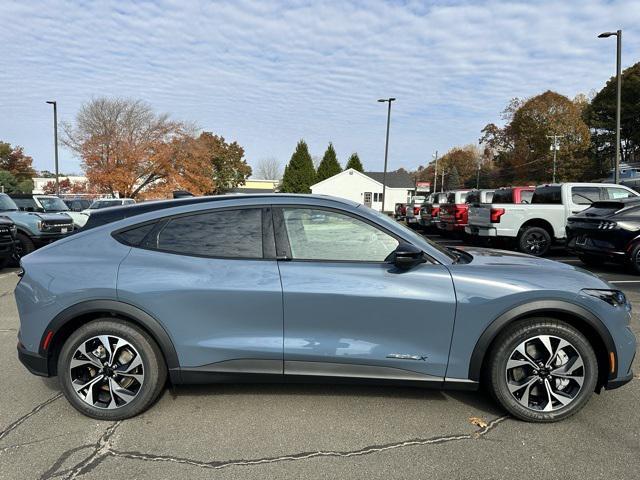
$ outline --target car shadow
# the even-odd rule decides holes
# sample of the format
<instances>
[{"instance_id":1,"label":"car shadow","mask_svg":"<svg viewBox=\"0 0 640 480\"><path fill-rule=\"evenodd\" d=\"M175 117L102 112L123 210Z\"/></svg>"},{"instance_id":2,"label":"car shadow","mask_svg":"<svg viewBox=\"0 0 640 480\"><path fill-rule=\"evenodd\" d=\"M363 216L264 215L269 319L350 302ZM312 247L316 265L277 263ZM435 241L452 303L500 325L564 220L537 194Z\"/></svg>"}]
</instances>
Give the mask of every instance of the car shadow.
<instances>
[{"instance_id":1,"label":"car shadow","mask_svg":"<svg viewBox=\"0 0 640 480\"><path fill-rule=\"evenodd\" d=\"M457 401L491 416L503 415L504 411L500 409L492 398L484 390L472 391L442 390L420 387L383 385L327 383L286 383L234 383L175 385L169 387L167 393L172 399L177 400L183 397L191 397L225 395L259 395L308 396L318 397L329 396L383 398L387 398L391 400L422 400L426 402L437 401L442 402Z\"/></svg>"}]
</instances>

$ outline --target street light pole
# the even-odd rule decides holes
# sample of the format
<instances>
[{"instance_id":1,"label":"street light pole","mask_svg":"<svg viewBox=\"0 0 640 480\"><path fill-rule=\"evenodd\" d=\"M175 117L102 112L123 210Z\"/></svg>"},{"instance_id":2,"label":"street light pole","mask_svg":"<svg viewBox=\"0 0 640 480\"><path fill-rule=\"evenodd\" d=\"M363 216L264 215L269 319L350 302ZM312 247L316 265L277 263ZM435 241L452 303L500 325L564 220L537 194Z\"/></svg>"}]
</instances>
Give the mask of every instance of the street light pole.
<instances>
[{"instance_id":1,"label":"street light pole","mask_svg":"<svg viewBox=\"0 0 640 480\"><path fill-rule=\"evenodd\" d=\"M559 135L553 134L555 135L548 135L545 137L554 139L553 140L553 145L552 143L551 148L553 151L553 170L552 183L556 183L556 169L557 151L559 150L559 146L558 139L564 137L564 135Z\"/></svg>"},{"instance_id":2,"label":"street light pole","mask_svg":"<svg viewBox=\"0 0 640 480\"><path fill-rule=\"evenodd\" d=\"M389 139L390 123L391 103L397 99L391 97L387 99L379 99L378 102L384 102L388 103L388 110L386 132L385 152L384 165L383 179L382 206L382 211L384 214L384 209L386 198L386 176L387 172L388 152Z\"/></svg>"},{"instance_id":3,"label":"street light pole","mask_svg":"<svg viewBox=\"0 0 640 480\"><path fill-rule=\"evenodd\" d=\"M434 176L434 183L433 192L434 194L437 190L437 172L438 156L438 152L437 149L433 155L435 159Z\"/></svg>"},{"instance_id":4,"label":"street light pole","mask_svg":"<svg viewBox=\"0 0 640 480\"><path fill-rule=\"evenodd\" d=\"M59 172L58 149L58 140L57 117L57 101L48 101L45 103L53 105L54 123L54 136L55 158L55 185L56 195L60 195L59 180Z\"/></svg>"},{"instance_id":5,"label":"street light pole","mask_svg":"<svg viewBox=\"0 0 640 480\"><path fill-rule=\"evenodd\" d=\"M619 183L620 148L621 112L621 60L622 38L622 30L618 30L615 32L609 32L601 33L597 38L607 38L611 36L617 36L616 63L617 86L616 99L617 101L616 106L616 135L615 156L614 179L614 183Z\"/></svg>"}]
</instances>

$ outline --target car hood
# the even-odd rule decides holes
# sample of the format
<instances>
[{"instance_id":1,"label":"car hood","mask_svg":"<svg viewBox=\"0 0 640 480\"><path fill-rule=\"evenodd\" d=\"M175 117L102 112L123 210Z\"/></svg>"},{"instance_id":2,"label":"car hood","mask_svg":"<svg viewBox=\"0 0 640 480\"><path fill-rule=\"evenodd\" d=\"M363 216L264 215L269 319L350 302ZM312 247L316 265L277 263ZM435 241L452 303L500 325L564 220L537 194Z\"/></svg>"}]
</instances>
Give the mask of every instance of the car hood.
<instances>
[{"instance_id":1,"label":"car hood","mask_svg":"<svg viewBox=\"0 0 640 480\"><path fill-rule=\"evenodd\" d=\"M5 212L0 212L0 216L1 215L8 217L15 221L25 220L28 219L33 219L33 221L40 220L58 221L62 221L71 222L72 220L70 216L63 212L57 213L28 212L22 211L7 211Z\"/></svg>"},{"instance_id":2,"label":"car hood","mask_svg":"<svg viewBox=\"0 0 640 480\"><path fill-rule=\"evenodd\" d=\"M454 278L461 273L463 277L470 275L488 283L516 286L521 290L538 289L548 289L578 292L584 288L615 288L596 275L582 268L552 260L532 256L516 252L472 247L459 247L455 249L468 253L474 258L468 263L461 263L452 265L452 274Z\"/></svg>"},{"instance_id":3,"label":"car hood","mask_svg":"<svg viewBox=\"0 0 640 480\"><path fill-rule=\"evenodd\" d=\"M575 267L556 261L544 258L537 257L518 252L509 251L494 249L461 246L455 248L471 255L473 258L472 263L478 265L480 264L485 265L508 266L508 265L521 266L530 266L556 268L575 269Z\"/></svg>"}]
</instances>

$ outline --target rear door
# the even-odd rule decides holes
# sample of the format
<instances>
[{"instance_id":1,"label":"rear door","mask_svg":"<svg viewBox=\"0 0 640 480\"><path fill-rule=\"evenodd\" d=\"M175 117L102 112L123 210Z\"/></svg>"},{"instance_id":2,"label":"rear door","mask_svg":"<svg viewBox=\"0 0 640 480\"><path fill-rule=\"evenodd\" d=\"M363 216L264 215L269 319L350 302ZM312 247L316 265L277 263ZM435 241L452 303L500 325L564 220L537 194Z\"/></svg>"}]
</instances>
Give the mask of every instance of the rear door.
<instances>
[{"instance_id":1,"label":"rear door","mask_svg":"<svg viewBox=\"0 0 640 480\"><path fill-rule=\"evenodd\" d=\"M282 353L283 327L282 292L275 251L270 210L257 207L241 208L219 208L166 218L150 226L143 225L137 230L121 232L120 241L135 245L120 266L117 287L120 300L134 305L149 313L165 327L173 342L183 369L198 372L230 372L282 374Z\"/></svg>"},{"instance_id":2,"label":"rear door","mask_svg":"<svg viewBox=\"0 0 640 480\"><path fill-rule=\"evenodd\" d=\"M425 263L406 271L399 271L387 260L399 243L399 239L379 226L353 213L328 209L291 206L274 209L278 254L284 301L284 346L285 374L441 381L445 375L455 312L455 297L451 276L444 266L434 263Z\"/></svg>"}]
</instances>

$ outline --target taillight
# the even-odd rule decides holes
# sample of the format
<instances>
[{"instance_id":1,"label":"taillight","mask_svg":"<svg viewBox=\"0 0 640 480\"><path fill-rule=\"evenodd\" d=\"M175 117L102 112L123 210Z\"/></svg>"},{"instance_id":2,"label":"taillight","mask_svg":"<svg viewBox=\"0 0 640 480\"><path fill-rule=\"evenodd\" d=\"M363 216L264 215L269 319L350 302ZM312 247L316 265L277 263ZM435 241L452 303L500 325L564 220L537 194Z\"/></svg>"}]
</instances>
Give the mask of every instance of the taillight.
<instances>
[{"instance_id":1,"label":"taillight","mask_svg":"<svg viewBox=\"0 0 640 480\"><path fill-rule=\"evenodd\" d=\"M465 209L464 207L459 205L455 205L454 209L454 213L456 220L458 220L462 219L464 215Z\"/></svg>"},{"instance_id":2,"label":"taillight","mask_svg":"<svg viewBox=\"0 0 640 480\"><path fill-rule=\"evenodd\" d=\"M419 215L420 211L420 207L418 206L414 206L414 215Z\"/></svg>"},{"instance_id":3,"label":"taillight","mask_svg":"<svg viewBox=\"0 0 640 480\"><path fill-rule=\"evenodd\" d=\"M439 207L432 207L431 214L432 217L437 217L439 213Z\"/></svg>"},{"instance_id":4,"label":"taillight","mask_svg":"<svg viewBox=\"0 0 640 480\"><path fill-rule=\"evenodd\" d=\"M500 219L503 214L505 213L505 209L503 208L491 208L490 213L490 222L493 223L500 223Z\"/></svg>"}]
</instances>

